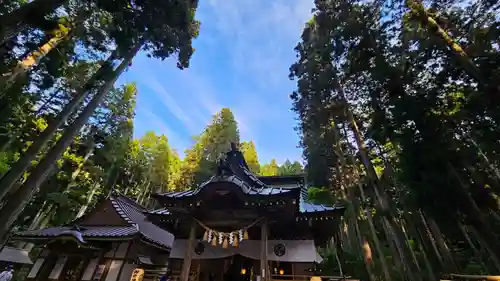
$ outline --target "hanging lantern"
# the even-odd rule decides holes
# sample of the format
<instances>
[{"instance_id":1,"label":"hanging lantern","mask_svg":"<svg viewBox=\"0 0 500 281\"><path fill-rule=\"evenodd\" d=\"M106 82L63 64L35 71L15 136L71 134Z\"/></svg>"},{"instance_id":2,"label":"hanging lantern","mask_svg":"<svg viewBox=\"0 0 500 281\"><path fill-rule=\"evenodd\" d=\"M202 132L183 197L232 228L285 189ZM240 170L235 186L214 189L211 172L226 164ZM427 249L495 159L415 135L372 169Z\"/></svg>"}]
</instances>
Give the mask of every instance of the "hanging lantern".
<instances>
[{"instance_id":1,"label":"hanging lantern","mask_svg":"<svg viewBox=\"0 0 500 281\"><path fill-rule=\"evenodd\" d=\"M208 232L209 231L205 231L203 238L203 241L208 241L208 235L209 237Z\"/></svg>"},{"instance_id":2,"label":"hanging lantern","mask_svg":"<svg viewBox=\"0 0 500 281\"><path fill-rule=\"evenodd\" d=\"M234 237L234 233L233 235L232 231L229 235L229 244L233 245L234 243L234 239L235 241Z\"/></svg>"},{"instance_id":3,"label":"hanging lantern","mask_svg":"<svg viewBox=\"0 0 500 281\"><path fill-rule=\"evenodd\" d=\"M217 238L215 236L212 238L212 243L210 244L214 247L218 246L217 245Z\"/></svg>"},{"instance_id":4,"label":"hanging lantern","mask_svg":"<svg viewBox=\"0 0 500 281\"><path fill-rule=\"evenodd\" d=\"M214 231L210 230L208 232L208 237L207 241L209 242L213 240L213 232Z\"/></svg>"},{"instance_id":5,"label":"hanging lantern","mask_svg":"<svg viewBox=\"0 0 500 281\"><path fill-rule=\"evenodd\" d=\"M246 268L242 268L241 271L241 275L245 275L246 273Z\"/></svg>"},{"instance_id":6,"label":"hanging lantern","mask_svg":"<svg viewBox=\"0 0 500 281\"><path fill-rule=\"evenodd\" d=\"M243 240L243 230L240 229L238 232L238 240L241 241Z\"/></svg>"},{"instance_id":7,"label":"hanging lantern","mask_svg":"<svg viewBox=\"0 0 500 281\"><path fill-rule=\"evenodd\" d=\"M238 244L239 239L238 241L238 239L234 239L233 244L232 242L233 247L238 247L239 242Z\"/></svg>"},{"instance_id":8,"label":"hanging lantern","mask_svg":"<svg viewBox=\"0 0 500 281\"><path fill-rule=\"evenodd\" d=\"M248 232L245 228L244 233L243 239L245 240L248 240L249 239Z\"/></svg>"},{"instance_id":9,"label":"hanging lantern","mask_svg":"<svg viewBox=\"0 0 500 281\"><path fill-rule=\"evenodd\" d=\"M218 244L222 244L223 242L224 237L223 233L219 233L218 238Z\"/></svg>"},{"instance_id":10,"label":"hanging lantern","mask_svg":"<svg viewBox=\"0 0 500 281\"><path fill-rule=\"evenodd\" d=\"M284 270L282 269L279 270L279 275L284 275Z\"/></svg>"},{"instance_id":11,"label":"hanging lantern","mask_svg":"<svg viewBox=\"0 0 500 281\"><path fill-rule=\"evenodd\" d=\"M222 247L225 249L229 248L228 247L228 238L226 238L228 237L224 238L224 241Z\"/></svg>"}]
</instances>

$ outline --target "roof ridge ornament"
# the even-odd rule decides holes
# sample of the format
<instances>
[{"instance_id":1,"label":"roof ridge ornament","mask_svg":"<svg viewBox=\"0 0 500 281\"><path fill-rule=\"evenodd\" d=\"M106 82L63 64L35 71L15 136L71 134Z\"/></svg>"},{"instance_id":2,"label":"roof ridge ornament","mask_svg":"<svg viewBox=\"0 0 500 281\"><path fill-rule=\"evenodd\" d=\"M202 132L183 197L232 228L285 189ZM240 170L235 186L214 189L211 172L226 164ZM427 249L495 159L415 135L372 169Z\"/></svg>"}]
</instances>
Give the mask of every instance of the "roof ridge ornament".
<instances>
[{"instance_id":1,"label":"roof ridge ornament","mask_svg":"<svg viewBox=\"0 0 500 281\"><path fill-rule=\"evenodd\" d=\"M238 173L233 168L242 168L248 170L248 166L242 152L238 150L238 145L234 142L230 142L231 149L220 157L218 161L217 175L219 177L232 175Z\"/></svg>"}]
</instances>

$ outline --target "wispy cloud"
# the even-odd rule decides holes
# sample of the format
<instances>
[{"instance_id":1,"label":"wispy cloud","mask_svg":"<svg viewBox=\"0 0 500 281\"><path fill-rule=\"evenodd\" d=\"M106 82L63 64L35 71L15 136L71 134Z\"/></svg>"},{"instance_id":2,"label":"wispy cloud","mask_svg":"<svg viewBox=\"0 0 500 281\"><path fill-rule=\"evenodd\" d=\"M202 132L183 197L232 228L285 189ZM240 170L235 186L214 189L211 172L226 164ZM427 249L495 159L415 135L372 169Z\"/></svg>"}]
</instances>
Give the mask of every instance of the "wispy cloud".
<instances>
[{"instance_id":1,"label":"wispy cloud","mask_svg":"<svg viewBox=\"0 0 500 281\"><path fill-rule=\"evenodd\" d=\"M170 62L166 63L142 58L134 62L133 69L126 74L139 79L138 84L140 96L138 106L148 106L144 99L157 100L160 104L152 104L151 109L157 120L168 121L170 132L158 122L145 123L141 122L140 126L155 126L169 134L175 134L186 143L191 143L191 136L199 134L210 121L210 116L224 107L231 108L238 122L242 139L255 141L260 159L266 162L275 157L280 162L287 158L296 160L300 159L300 151L296 147L299 139L293 129L295 122L295 115L290 111L291 103L289 96L294 87L294 83L288 80L288 68L295 59L293 48L300 38L303 26L310 17L313 0L202 0L196 14L202 23L200 35L195 42L196 51L187 70L179 71ZM150 115L141 111L137 118L143 120L153 119Z\"/></svg>"},{"instance_id":2,"label":"wispy cloud","mask_svg":"<svg viewBox=\"0 0 500 281\"><path fill-rule=\"evenodd\" d=\"M164 87L163 85L158 82L155 78L148 77L144 77L144 83L154 91L157 95L165 107L177 118L185 125L190 132L195 133L199 127L198 127L196 123L192 118L190 114L183 109L169 93Z\"/></svg>"},{"instance_id":3,"label":"wispy cloud","mask_svg":"<svg viewBox=\"0 0 500 281\"><path fill-rule=\"evenodd\" d=\"M139 116L136 120L136 126L147 127L153 127L156 134L168 136L170 146L176 149L180 152L183 152L189 145L188 141L173 130L169 128L164 120L159 116L150 108L142 107L136 112Z\"/></svg>"}]
</instances>

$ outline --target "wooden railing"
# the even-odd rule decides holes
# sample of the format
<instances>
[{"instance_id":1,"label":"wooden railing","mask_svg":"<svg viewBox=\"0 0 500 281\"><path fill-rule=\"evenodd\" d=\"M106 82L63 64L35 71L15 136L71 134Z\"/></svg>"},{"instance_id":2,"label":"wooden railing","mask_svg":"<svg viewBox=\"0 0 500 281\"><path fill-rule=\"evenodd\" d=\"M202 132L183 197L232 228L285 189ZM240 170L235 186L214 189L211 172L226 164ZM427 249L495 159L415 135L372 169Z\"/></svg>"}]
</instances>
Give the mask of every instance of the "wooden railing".
<instances>
[{"instance_id":1,"label":"wooden railing","mask_svg":"<svg viewBox=\"0 0 500 281\"><path fill-rule=\"evenodd\" d=\"M484 275L471 275L453 274L447 274L445 278L440 280L443 281L459 280L464 281L475 280L494 281L500 281L500 276Z\"/></svg>"},{"instance_id":2,"label":"wooden railing","mask_svg":"<svg viewBox=\"0 0 500 281\"><path fill-rule=\"evenodd\" d=\"M310 281L313 275L271 275L270 281ZM357 279L353 279L349 276L342 277L340 276L318 276L324 281L358 281ZM189 281L199 281L199 273L196 269L190 272ZM171 281L180 281L180 273L173 271L171 277Z\"/></svg>"},{"instance_id":3,"label":"wooden railing","mask_svg":"<svg viewBox=\"0 0 500 281\"><path fill-rule=\"evenodd\" d=\"M199 273L200 275L199 269L194 269L196 270L192 270L189 272L189 276L188 281L198 281L199 279ZM172 271L171 278L169 278L173 281L179 281L180 279L180 271Z\"/></svg>"},{"instance_id":4,"label":"wooden railing","mask_svg":"<svg viewBox=\"0 0 500 281\"><path fill-rule=\"evenodd\" d=\"M352 281L356 281L356 279L351 279L351 276L343 276L345 277L339 276L333 276L303 275L280 275L272 274L271 277L271 281L310 281L313 276L316 276L320 277L322 281L335 281L339 280Z\"/></svg>"}]
</instances>

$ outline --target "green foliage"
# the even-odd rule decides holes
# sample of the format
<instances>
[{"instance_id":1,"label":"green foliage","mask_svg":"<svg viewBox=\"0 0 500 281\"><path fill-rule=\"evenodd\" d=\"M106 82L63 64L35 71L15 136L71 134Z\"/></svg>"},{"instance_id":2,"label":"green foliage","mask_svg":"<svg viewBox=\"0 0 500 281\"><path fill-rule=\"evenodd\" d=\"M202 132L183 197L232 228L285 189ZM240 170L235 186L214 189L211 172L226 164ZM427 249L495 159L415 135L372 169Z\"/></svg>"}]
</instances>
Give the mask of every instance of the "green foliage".
<instances>
[{"instance_id":1,"label":"green foliage","mask_svg":"<svg viewBox=\"0 0 500 281\"><path fill-rule=\"evenodd\" d=\"M275 159L272 159L270 163L268 164L263 165L260 170L260 174L263 176L277 176L279 173L279 167Z\"/></svg>"},{"instance_id":2,"label":"green foliage","mask_svg":"<svg viewBox=\"0 0 500 281\"><path fill-rule=\"evenodd\" d=\"M176 185L181 188L194 188L204 181L208 180L211 176L215 174L217 167L217 162L225 153L229 151L231 142L233 142L239 145L240 141L239 132L237 127L237 123L231 110L227 108L223 108L220 112L216 114L212 117L212 121L199 136L195 138L196 142L192 148L188 149L185 153L185 158L181 165L179 181Z\"/></svg>"},{"instance_id":3,"label":"green foliage","mask_svg":"<svg viewBox=\"0 0 500 281\"><path fill-rule=\"evenodd\" d=\"M253 141L245 142L245 141L241 143L240 148L241 152L242 152L244 157L251 172L255 174L259 174L261 169L256 149L254 144Z\"/></svg>"},{"instance_id":4,"label":"green foliage","mask_svg":"<svg viewBox=\"0 0 500 281\"><path fill-rule=\"evenodd\" d=\"M316 187L312 186L308 188L308 200L316 204L319 204L328 206L332 206L338 203L334 197L332 196L332 192L328 188L322 187Z\"/></svg>"},{"instance_id":5,"label":"green foliage","mask_svg":"<svg viewBox=\"0 0 500 281\"><path fill-rule=\"evenodd\" d=\"M426 3L415 1L376 2L356 1L321 1L315 1L314 17L307 23L296 47L297 61L290 67L290 78L297 80L297 88L292 94L293 108L299 118L298 130L300 134L308 180L314 186L325 187L310 190L310 198L328 196L329 192L347 199L353 209L349 217L351 225L354 219L361 232L351 231L344 244L353 253L361 255L360 238L369 237L375 264L367 266L377 280L427 280L440 278L437 272L471 272L479 262L470 252L478 244L491 250L482 253L482 270L492 272L500 269L485 261L491 256L499 259L498 218L499 206L497 200L499 175L497 158L498 144L498 102L491 102L491 96L500 94L495 74L500 70L500 54L491 30L498 26L498 7L476 5L462 1L434 1L429 9ZM457 230L459 225L467 225L472 243L463 243L463 233ZM426 236L426 220L436 221L435 228ZM389 277L383 272L382 259L390 267L395 264L395 270L388 269ZM430 241L443 238L436 254ZM425 213L424 223L414 214ZM375 239L380 241L380 249L375 249ZM368 221L367 214L373 218L373 226ZM405 260L398 264L402 254Z\"/></svg>"}]
</instances>

